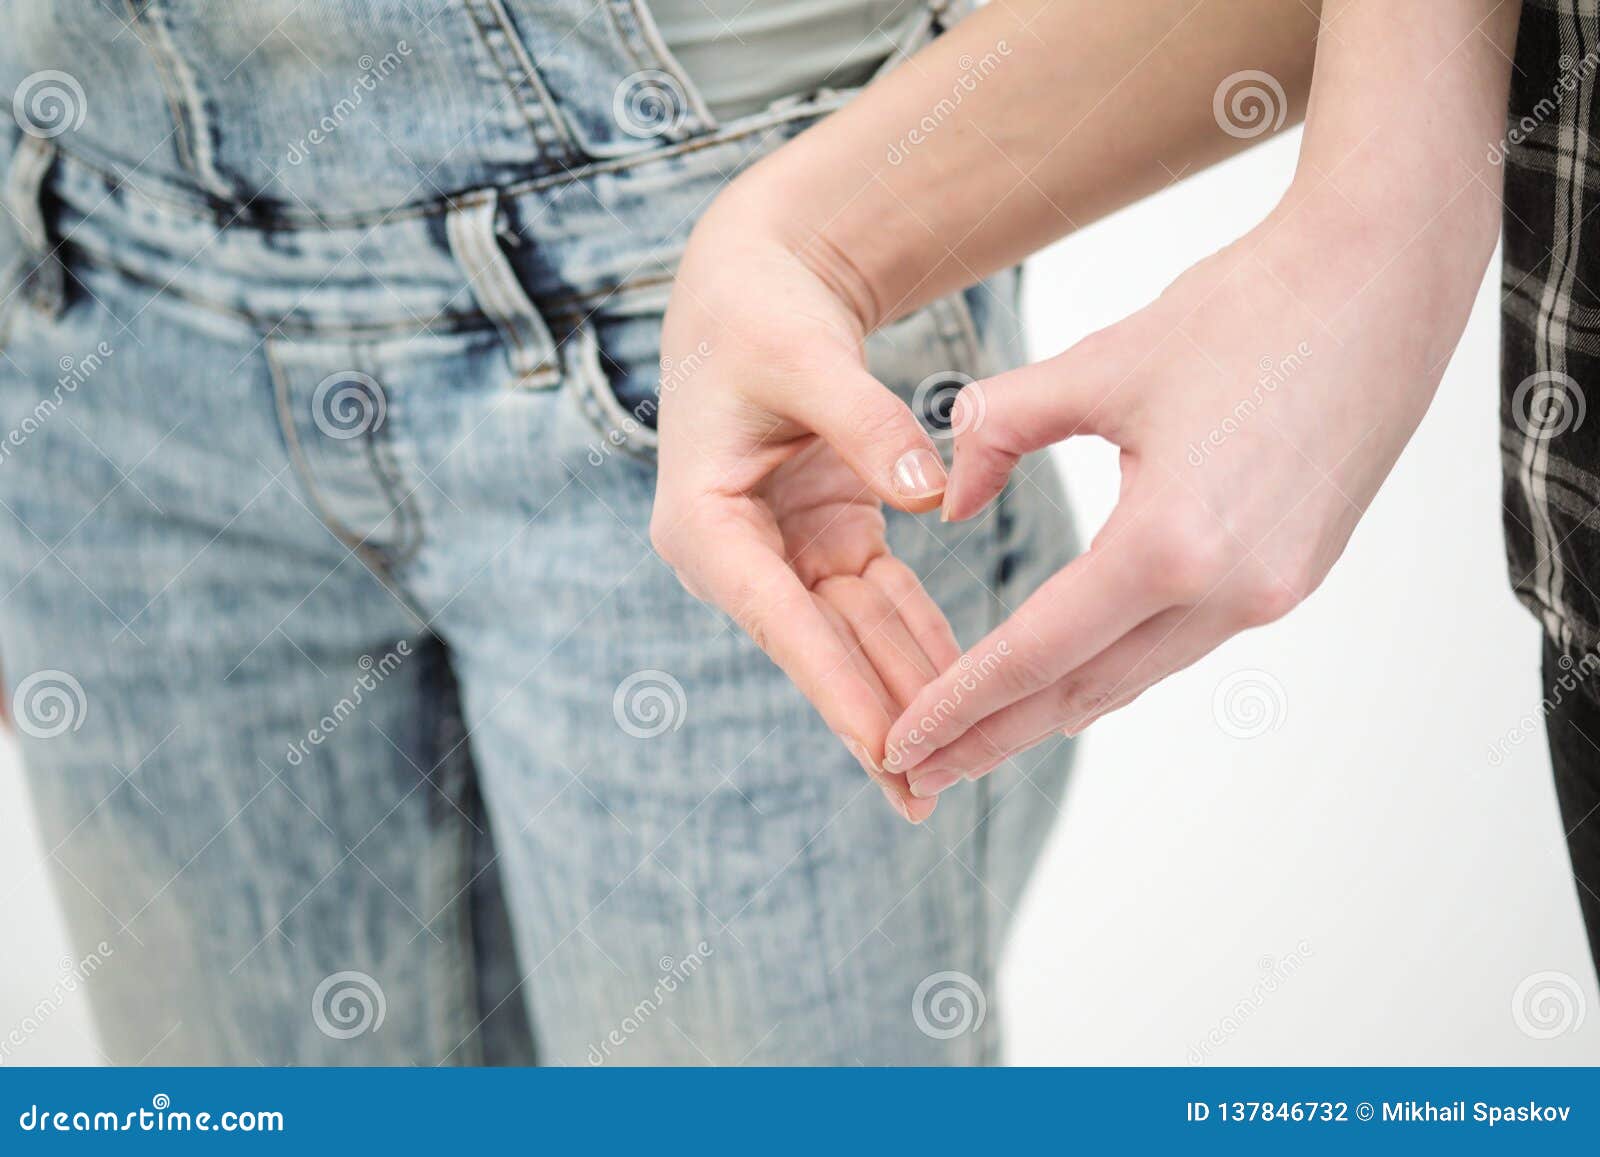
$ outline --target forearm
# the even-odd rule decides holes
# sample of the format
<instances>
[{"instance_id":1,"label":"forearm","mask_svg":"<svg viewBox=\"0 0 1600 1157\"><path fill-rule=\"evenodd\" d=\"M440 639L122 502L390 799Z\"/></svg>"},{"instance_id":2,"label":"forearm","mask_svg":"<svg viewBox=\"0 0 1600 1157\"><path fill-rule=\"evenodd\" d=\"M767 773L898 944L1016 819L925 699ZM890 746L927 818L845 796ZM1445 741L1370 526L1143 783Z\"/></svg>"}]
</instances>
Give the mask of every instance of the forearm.
<instances>
[{"instance_id":1,"label":"forearm","mask_svg":"<svg viewBox=\"0 0 1600 1157\"><path fill-rule=\"evenodd\" d=\"M1339 262L1367 262L1365 273L1352 269L1353 284L1365 284L1398 267L1427 272L1414 280L1429 296L1416 304L1422 319L1440 321L1436 357L1449 356L1499 233L1501 170L1492 157L1504 133L1508 86L1521 0L1326 0L1312 95L1296 179L1278 214L1286 221L1302 214L1320 214L1347 227L1350 243L1324 256L1330 273Z\"/></svg>"},{"instance_id":2,"label":"forearm","mask_svg":"<svg viewBox=\"0 0 1600 1157\"><path fill-rule=\"evenodd\" d=\"M1273 127L1298 121L1310 86L1317 5L1280 0L1148 0L1108 4L1101 0L995 0L868 89L859 99L769 158L735 185L734 202L781 217L774 224L852 300L869 328L1011 263L1055 239L1247 145ZM1224 116L1266 116L1267 126L1242 119L1231 133L1219 125L1214 105L1222 81L1246 70L1269 74L1284 94L1268 93L1266 106L1243 105Z\"/></svg>"}]
</instances>

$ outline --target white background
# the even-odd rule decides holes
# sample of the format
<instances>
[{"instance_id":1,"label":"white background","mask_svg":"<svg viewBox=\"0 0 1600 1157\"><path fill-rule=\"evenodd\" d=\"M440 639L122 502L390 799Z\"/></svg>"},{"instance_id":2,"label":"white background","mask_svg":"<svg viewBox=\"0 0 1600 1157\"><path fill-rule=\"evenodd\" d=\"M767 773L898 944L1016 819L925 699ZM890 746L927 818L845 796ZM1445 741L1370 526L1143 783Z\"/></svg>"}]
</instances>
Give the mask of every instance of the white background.
<instances>
[{"instance_id":1,"label":"white background","mask_svg":"<svg viewBox=\"0 0 1600 1157\"><path fill-rule=\"evenodd\" d=\"M1526 1064L1600 1062L1600 1012L1542 740L1537 730L1495 767L1489 747L1538 713L1538 628L1507 592L1498 519L1497 276L1492 271L1434 408L1324 588L1287 621L1242 637L1095 728L1086 741L1068 806L1026 903L1001 981L1013 1061L1021 1063L1192 1063L1355 1063ZM1288 183L1299 138L1291 134L1051 248L1032 263L1027 305L1036 355L1050 354L1151 300L1180 270L1253 226ZM0 1034L19 1022L53 984L68 950L53 910L11 749L0 750ZM1213 719L1213 694L1221 681L1244 668L1266 672L1284 688L1280 726L1257 739L1232 738ZM1080 443L1061 450L1082 529L1098 527L1116 495L1115 455L1104 444ZM79 996L13 1054L12 1063L95 1063L99 1055ZM1569 976L1581 1002L1554 1013L1568 1031L1541 1040L1520 1028L1512 1000L1525 978L1552 970Z\"/></svg>"}]
</instances>

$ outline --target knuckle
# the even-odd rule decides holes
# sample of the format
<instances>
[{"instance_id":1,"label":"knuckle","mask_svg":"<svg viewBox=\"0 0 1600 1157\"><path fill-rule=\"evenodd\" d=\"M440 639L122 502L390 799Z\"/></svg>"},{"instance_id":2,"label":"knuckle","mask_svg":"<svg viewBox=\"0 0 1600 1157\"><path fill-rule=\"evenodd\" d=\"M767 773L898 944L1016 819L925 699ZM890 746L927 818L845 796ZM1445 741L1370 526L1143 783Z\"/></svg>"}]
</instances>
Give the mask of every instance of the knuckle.
<instances>
[{"instance_id":1,"label":"knuckle","mask_svg":"<svg viewBox=\"0 0 1600 1157\"><path fill-rule=\"evenodd\" d=\"M851 405L844 419L844 433L856 444L874 445L900 440L905 426L899 404L889 397L867 397L858 400Z\"/></svg>"},{"instance_id":2,"label":"knuckle","mask_svg":"<svg viewBox=\"0 0 1600 1157\"><path fill-rule=\"evenodd\" d=\"M1039 648L1014 648L1004 662L995 667L993 672L1007 698L1020 698L1050 684L1054 677L1051 662L1047 655Z\"/></svg>"},{"instance_id":3,"label":"knuckle","mask_svg":"<svg viewBox=\"0 0 1600 1157\"><path fill-rule=\"evenodd\" d=\"M742 585L730 596L724 609L743 632L764 652L768 652L769 641L766 616L761 612L759 596L755 590L747 585Z\"/></svg>"},{"instance_id":4,"label":"knuckle","mask_svg":"<svg viewBox=\"0 0 1600 1157\"><path fill-rule=\"evenodd\" d=\"M1057 686L1056 719L1069 726L1076 725L1098 713L1110 702L1115 690L1100 679L1078 675L1066 678Z\"/></svg>"},{"instance_id":5,"label":"knuckle","mask_svg":"<svg viewBox=\"0 0 1600 1157\"><path fill-rule=\"evenodd\" d=\"M1287 578L1263 573L1255 576L1247 583L1238 600L1238 618L1244 627L1263 626L1280 620L1301 604L1316 584L1299 574Z\"/></svg>"},{"instance_id":6,"label":"knuckle","mask_svg":"<svg viewBox=\"0 0 1600 1157\"><path fill-rule=\"evenodd\" d=\"M976 724L967 731L966 742L972 746L965 752L967 765L972 769L989 766L1005 757L1007 748L988 728L980 724Z\"/></svg>"},{"instance_id":7,"label":"knuckle","mask_svg":"<svg viewBox=\"0 0 1600 1157\"><path fill-rule=\"evenodd\" d=\"M653 549L662 560L672 566L675 554L676 538L673 528L659 512L653 515L649 525L649 540Z\"/></svg>"},{"instance_id":8,"label":"knuckle","mask_svg":"<svg viewBox=\"0 0 1600 1157\"><path fill-rule=\"evenodd\" d=\"M1226 573L1230 562L1228 546L1223 538L1191 520L1175 523L1166 523L1154 529L1145 541L1145 561L1157 586L1177 603L1191 603L1203 598Z\"/></svg>"}]
</instances>

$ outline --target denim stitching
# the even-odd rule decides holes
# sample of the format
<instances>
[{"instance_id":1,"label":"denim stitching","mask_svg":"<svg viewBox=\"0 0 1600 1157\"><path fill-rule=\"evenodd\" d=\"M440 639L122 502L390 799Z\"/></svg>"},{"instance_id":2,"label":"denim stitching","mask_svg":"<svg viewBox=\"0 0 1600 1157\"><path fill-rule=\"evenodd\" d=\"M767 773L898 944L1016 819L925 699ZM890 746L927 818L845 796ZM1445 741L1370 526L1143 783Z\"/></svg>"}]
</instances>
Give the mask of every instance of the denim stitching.
<instances>
[{"instance_id":1,"label":"denim stitching","mask_svg":"<svg viewBox=\"0 0 1600 1157\"><path fill-rule=\"evenodd\" d=\"M698 88L683 68L661 36L646 6L639 0L603 0L601 6L619 39L639 69L658 69L671 75L690 104L690 122L679 129L691 135L697 131L715 129L718 124Z\"/></svg>"},{"instance_id":2,"label":"denim stitching","mask_svg":"<svg viewBox=\"0 0 1600 1157\"><path fill-rule=\"evenodd\" d=\"M499 0L465 0L472 25L485 49L491 56L540 149L548 154L573 156L579 152L566 129L564 118L555 106L532 60ZM491 37L488 25L490 21L497 25L514 59L510 68ZM532 90L534 101L530 103L528 89Z\"/></svg>"},{"instance_id":3,"label":"denim stitching","mask_svg":"<svg viewBox=\"0 0 1600 1157\"><path fill-rule=\"evenodd\" d=\"M372 544L337 517L312 469L301 444L292 406L287 379L273 343L269 340L262 345L272 385L279 428L296 475L321 523L339 541L358 556L369 571L385 585L420 623L426 623L427 617L415 601L403 588L392 573L392 561L388 552ZM380 485L384 485L384 478L379 476Z\"/></svg>"},{"instance_id":4,"label":"denim stitching","mask_svg":"<svg viewBox=\"0 0 1600 1157\"><path fill-rule=\"evenodd\" d=\"M210 131L203 114L204 99L198 89L192 72L172 42L161 0L125 0L131 24L155 67L172 117L180 159L184 167L211 192L225 199L233 195L233 190L223 181L215 168L211 146Z\"/></svg>"},{"instance_id":5,"label":"denim stitching","mask_svg":"<svg viewBox=\"0 0 1600 1157\"><path fill-rule=\"evenodd\" d=\"M274 229L320 232L332 229L361 229L392 221L438 216L449 212L456 203L493 191L508 199L575 184L655 163L666 163L709 148L741 144L749 138L784 127L798 120L819 119L843 105L853 93L839 90L812 101L766 113L715 132L619 158L599 160L564 168L559 172L500 185L461 190L433 199L384 209L344 213L309 212L292 206L274 207L270 215ZM160 209L176 210L212 218L227 217L229 210L244 210L237 219L247 226L252 219L247 207L223 197L218 201L193 196L186 190L148 178L141 179L86 154L58 147L60 157Z\"/></svg>"}]
</instances>

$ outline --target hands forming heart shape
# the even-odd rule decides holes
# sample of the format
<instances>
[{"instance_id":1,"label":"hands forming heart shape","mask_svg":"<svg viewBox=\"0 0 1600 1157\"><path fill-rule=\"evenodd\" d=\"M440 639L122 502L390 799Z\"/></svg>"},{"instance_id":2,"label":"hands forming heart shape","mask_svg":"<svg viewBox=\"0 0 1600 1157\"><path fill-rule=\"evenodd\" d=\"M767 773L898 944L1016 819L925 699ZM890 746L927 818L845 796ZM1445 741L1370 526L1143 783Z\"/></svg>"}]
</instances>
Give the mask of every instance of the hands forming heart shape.
<instances>
[{"instance_id":1,"label":"hands forming heart shape","mask_svg":"<svg viewBox=\"0 0 1600 1157\"><path fill-rule=\"evenodd\" d=\"M689 243L663 327L663 359L702 349L694 373L662 388L660 466L651 540L691 593L726 610L795 682L904 818L918 823L932 812L938 793L1061 731L1072 735L1242 630L1284 615L1324 578L1423 414L1446 364L1437 340L1470 305L1470 294L1441 287L1474 283L1428 260L1359 251L1336 203L1324 212L1278 215L1182 276L1153 305L1049 360L970 385L957 396L955 462L949 475L909 408L865 369L866 310L853 308L845 282L821 274L771 233L712 210ZM1081 432L1102 436L1122 449L1119 505L1088 551L1044 583L1008 619L963 655L944 616L910 570L888 552L882 506L968 519L1000 493L1020 456ZM1407 326L1422 301L1442 316Z\"/></svg>"},{"instance_id":2,"label":"hands forming heart shape","mask_svg":"<svg viewBox=\"0 0 1600 1157\"><path fill-rule=\"evenodd\" d=\"M904 818L918 823L933 811L934 801L913 796L905 776L882 767L888 729L924 687L960 655L951 627L912 571L888 551L882 503L918 513L938 507L947 479L940 458L907 407L866 372L862 350L864 328L836 294L783 248L744 250L738 264L690 245L663 328L663 362L682 366L688 350L705 350L694 373L663 389L660 416L660 468L650 536L691 594L726 610L799 687ZM764 287L761 300L747 293L752 273Z\"/></svg>"}]
</instances>

